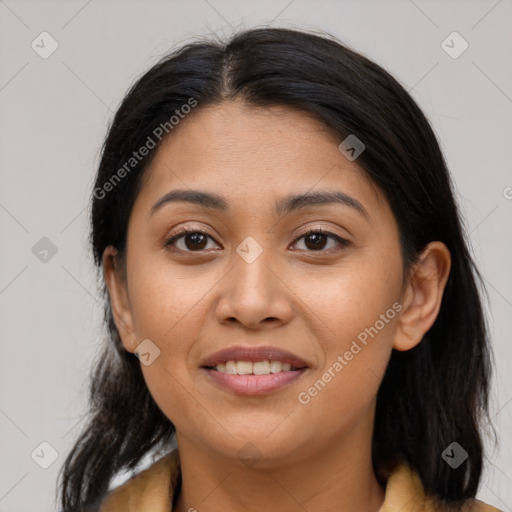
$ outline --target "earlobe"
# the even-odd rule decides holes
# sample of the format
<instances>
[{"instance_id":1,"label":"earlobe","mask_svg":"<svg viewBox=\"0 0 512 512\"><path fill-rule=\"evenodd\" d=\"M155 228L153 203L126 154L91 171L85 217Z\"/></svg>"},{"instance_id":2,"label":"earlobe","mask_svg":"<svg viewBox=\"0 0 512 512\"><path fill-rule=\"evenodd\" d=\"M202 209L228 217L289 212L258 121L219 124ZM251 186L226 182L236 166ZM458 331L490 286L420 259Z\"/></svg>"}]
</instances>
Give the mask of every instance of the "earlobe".
<instances>
[{"instance_id":1,"label":"earlobe","mask_svg":"<svg viewBox=\"0 0 512 512\"><path fill-rule=\"evenodd\" d=\"M435 241L428 244L412 268L404 296L404 306L399 318L393 345L394 349L400 351L410 350L420 343L424 335L434 323L440 310L443 294L449 275L451 264L451 255L446 245L439 241Z\"/></svg>"},{"instance_id":2,"label":"earlobe","mask_svg":"<svg viewBox=\"0 0 512 512\"><path fill-rule=\"evenodd\" d=\"M102 259L104 278L108 289L114 320L122 342L126 350L133 353L135 346L134 342L135 338L131 308L129 303L126 282L126 277L123 272L119 261L119 252L112 246L108 246L104 251Z\"/></svg>"}]
</instances>

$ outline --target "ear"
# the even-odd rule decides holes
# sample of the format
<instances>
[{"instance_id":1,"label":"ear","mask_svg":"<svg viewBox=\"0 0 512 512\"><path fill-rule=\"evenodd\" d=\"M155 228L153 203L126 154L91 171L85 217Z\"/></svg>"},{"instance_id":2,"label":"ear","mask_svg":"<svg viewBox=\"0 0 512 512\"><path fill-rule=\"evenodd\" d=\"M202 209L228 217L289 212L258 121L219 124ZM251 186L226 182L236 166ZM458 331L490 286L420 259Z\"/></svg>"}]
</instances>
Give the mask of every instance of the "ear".
<instances>
[{"instance_id":1,"label":"ear","mask_svg":"<svg viewBox=\"0 0 512 512\"><path fill-rule=\"evenodd\" d=\"M398 319L398 325L393 345L394 349L400 351L409 350L419 344L425 334L433 324L439 312L445 287L451 267L451 255L446 245L439 241L435 241L428 244L419 257L418 261L413 265L403 298L403 308Z\"/></svg>"},{"instance_id":2,"label":"ear","mask_svg":"<svg viewBox=\"0 0 512 512\"><path fill-rule=\"evenodd\" d=\"M118 251L112 246L108 246L104 251L102 258L104 277L108 290L112 308L113 317L123 345L128 352L133 352L136 346L135 342L136 338L135 334L134 325L128 294L125 269L122 268Z\"/></svg>"}]
</instances>

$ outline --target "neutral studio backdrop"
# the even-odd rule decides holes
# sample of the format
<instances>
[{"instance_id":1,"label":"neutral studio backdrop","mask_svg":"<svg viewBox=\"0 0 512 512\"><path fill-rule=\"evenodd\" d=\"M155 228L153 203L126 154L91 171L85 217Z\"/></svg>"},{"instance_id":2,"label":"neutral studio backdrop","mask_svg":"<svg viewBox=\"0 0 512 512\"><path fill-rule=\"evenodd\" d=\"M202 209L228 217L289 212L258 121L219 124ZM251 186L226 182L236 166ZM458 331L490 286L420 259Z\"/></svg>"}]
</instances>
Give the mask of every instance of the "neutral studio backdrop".
<instances>
[{"instance_id":1,"label":"neutral studio backdrop","mask_svg":"<svg viewBox=\"0 0 512 512\"><path fill-rule=\"evenodd\" d=\"M512 4L511 0L447 1L411 0L380 1L288 0L239 1L231 0L148 1L42 1L0 0L0 306L1 328L0 387L0 512L55 511L55 481L65 456L79 432L85 410L88 372L103 335L101 302L87 245L89 197L101 146L107 126L130 84L169 50L200 35L213 33L229 35L236 29L266 25L326 30L386 68L408 89L430 119L441 142L455 183L473 253L485 278L489 295L488 317L496 360L492 408L500 445L497 450L490 450L479 498L506 511L512 511L512 304L512 181L510 148L512 139Z\"/></svg>"}]
</instances>

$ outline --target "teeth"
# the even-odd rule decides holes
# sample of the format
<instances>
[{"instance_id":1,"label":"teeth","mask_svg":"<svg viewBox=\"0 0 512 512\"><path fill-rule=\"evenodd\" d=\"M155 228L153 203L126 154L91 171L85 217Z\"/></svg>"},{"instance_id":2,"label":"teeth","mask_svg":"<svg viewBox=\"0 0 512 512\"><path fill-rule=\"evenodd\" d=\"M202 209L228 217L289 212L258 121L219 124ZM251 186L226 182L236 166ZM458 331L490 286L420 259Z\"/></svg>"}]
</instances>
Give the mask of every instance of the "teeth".
<instances>
[{"instance_id":1,"label":"teeth","mask_svg":"<svg viewBox=\"0 0 512 512\"><path fill-rule=\"evenodd\" d=\"M271 373L279 373L282 369L282 363L279 361L271 361L270 364L270 368L269 368Z\"/></svg>"},{"instance_id":2,"label":"teeth","mask_svg":"<svg viewBox=\"0 0 512 512\"><path fill-rule=\"evenodd\" d=\"M237 374L237 369L235 361L227 361L225 367L226 365L226 373L231 374ZM218 364L216 368L218 369Z\"/></svg>"},{"instance_id":3,"label":"teeth","mask_svg":"<svg viewBox=\"0 0 512 512\"><path fill-rule=\"evenodd\" d=\"M251 374L253 370L253 362L239 361L237 363L236 361L236 366L237 374L242 375L244 375Z\"/></svg>"},{"instance_id":4,"label":"teeth","mask_svg":"<svg viewBox=\"0 0 512 512\"><path fill-rule=\"evenodd\" d=\"M271 361L267 360L255 362L230 360L225 363L227 364L220 364L216 365L215 369L222 373L244 375L248 375L252 374L257 375L265 375L273 373L279 373L282 371L291 371L291 364L273 360Z\"/></svg>"},{"instance_id":5,"label":"teeth","mask_svg":"<svg viewBox=\"0 0 512 512\"><path fill-rule=\"evenodd\" d=\"M253 373L256 375L263 375L270 374L270 365L268 360L263 361L259 362L254 362L253 365Z\"/></svg>"}]
</instances>

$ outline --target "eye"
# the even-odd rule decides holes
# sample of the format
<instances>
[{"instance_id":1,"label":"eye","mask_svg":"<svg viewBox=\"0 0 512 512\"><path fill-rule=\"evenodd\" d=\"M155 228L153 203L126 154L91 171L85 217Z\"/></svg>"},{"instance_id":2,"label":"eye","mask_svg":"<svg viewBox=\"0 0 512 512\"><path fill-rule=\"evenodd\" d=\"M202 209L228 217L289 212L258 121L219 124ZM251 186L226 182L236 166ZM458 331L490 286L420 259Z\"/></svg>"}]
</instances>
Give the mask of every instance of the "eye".
<instances>
[{"instance_id":1,"label":"eye","mask_svg":"<svg viewBox=\"0 0 512 512\"><path fill-rule=\"evenodd\" d=\"M175 235L165 242L165 247L174 246L176 242L183 240L185 247L177 247L179 251L190 252L197 252L205 250L208 238L213 239L212 237L205 232L197 229L183 228Z\"/></svg>"},{"instance_id":2,"label":"eye","mask_svg":"<svg viewBox=\"0 0 512 512\"><path fill-rule=\"evenodd\" d=\"M295 244L303 238L306 249L306 251L323 252L336 252L342 250L343 247L350 245L348 241L329 231L319 228L313 228L306 232L296 239ZM174 247L183 252L200 252L207 249L208 239L213 240L213 238L207 233L198 229L187 228L183 228L177 233L164 243L166 247ZM336 241L341 248L331 250L332 248L325 249L329 239ZM181 247L177 246L179 242L183 242Z\"/></svg>"},{"instance_id":3,"label":"eye","mask_svg":"<svg viewBox=\"0 0 512 512\"><path fill-rule=\"evenodd\" d=\"M319 228L313 228L300 236L297 240L304 239L304 244L308 251L308 249L315 252L338 252L350 244L348 241L329 231ZM340 248L332 250L332 247L326 250L324 250L329 238L334 241L338 242L338 246L343 246Z\"/></svg>"}]
</instances>

